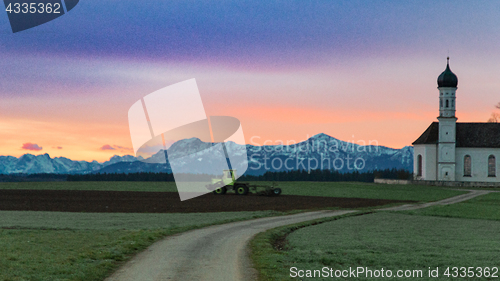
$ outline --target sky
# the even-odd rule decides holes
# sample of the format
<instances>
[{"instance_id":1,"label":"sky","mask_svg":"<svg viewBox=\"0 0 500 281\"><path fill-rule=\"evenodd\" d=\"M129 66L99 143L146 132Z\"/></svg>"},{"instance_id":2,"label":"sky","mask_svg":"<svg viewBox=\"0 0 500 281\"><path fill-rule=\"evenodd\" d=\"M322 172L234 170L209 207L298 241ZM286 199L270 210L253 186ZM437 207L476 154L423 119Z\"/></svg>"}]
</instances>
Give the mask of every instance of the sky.
<instances>
[{"instance_id":1,"label":"sky","mask_svg":"<svg viewBox=\"0 0 500 281\"><path fill-rule=\"evenodd\" d=\"M240 119L246 142L253 145L299 142L319 133L325 133L338 139L362 144L369 142L395 148L411 145L438 115L437 77L446 68L446 57L450 56L450 69L458 76L457 115L459 122L486 122L500 99L500 2L494 1L421 1L257 1L218 1L82 0L75 8L65 15L43 25L12 34L6 12L0 15L0 155L48 154L52 157L66 157L74 160L105 161L114 155L133 154L128 122L128 110L137 101L156 90L192 78L196 79L207 116L232 116Z\"/></svg>"}]
</instances>

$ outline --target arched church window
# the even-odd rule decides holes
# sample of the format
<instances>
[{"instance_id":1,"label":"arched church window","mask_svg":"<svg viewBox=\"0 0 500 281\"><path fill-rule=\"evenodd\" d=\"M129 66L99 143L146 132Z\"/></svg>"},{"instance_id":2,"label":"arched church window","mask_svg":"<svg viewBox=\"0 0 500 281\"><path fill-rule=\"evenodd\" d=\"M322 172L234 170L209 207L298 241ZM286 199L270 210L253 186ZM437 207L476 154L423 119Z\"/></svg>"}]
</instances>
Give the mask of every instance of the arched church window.
<instances>
[{"instance_id":1,"label":"arched church window","mask_svg":"<svg viewBox=\"0 0 500 281\"><path fill-rule=\"evenodd\" d=\"M444 101L440 100L440 105L441 109L443 106L443 102Z\"/></svg>"},{"instance_id":2,"label":"arched church window","mask_svg":"<svg viewBox=\"0 0 500 281\"><path fill-rule=\"evenodd\" d=\"M471 157L470 155L466 155L464 158L464 176L466 177L470 177L471 175Z\"/></svg>"},{"instance_id":3,"label":"arched church window","mask_svg":"<svg viewBox=\"0 0 500 281\"><path fill-rule=\"evenodd\" d=\"M488 176L491 177L496 177L496 160L494 155L490 155L488 159Z\"/></svg>"},{"instance_id":4,"label":"arched church window","mask_svg":"<svg viewBox=\"0 0 500 281\"><path fill-rule=\"evenodd\" d=\"M446 108L450 107L449 106L449 100L446 100Z\"/></svg>"},{"instance_id":5,"label":"arched church window","mask_svg":"<svg viewBox=\"0 0 500 281\"><path fill-rule=\"evenodd\" d=\"M454 104L454 100L451 100L451 107L452 107L456 106Z\"/></svg>"},{"instance_id":6,"label":"arched church window","mask_svg":"<svg viewBox=\"0 0 500 281\"><path fill-rule=\"evenodd\" d=\"M422 155L418 155L417 160L418 160L417 165L417 176L422 176Z\"/></svg>"}]
</instances>

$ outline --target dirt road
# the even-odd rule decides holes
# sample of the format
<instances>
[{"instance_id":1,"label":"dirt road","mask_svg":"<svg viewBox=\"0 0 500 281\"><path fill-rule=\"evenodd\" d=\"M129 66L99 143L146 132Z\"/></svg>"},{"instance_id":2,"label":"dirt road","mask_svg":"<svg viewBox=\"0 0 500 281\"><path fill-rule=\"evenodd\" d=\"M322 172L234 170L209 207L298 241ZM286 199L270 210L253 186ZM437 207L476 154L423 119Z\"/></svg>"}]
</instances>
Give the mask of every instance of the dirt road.
<instances>
[{"instance_id":1,"label":"dirt road","mask_svg":"<svg viewBox=\"0 0 500 281\"><path fill-rule=\"evenodd\" d=\"M252 267L246 251L249 240L257 233L277 227L325 217L337 216L356 211L318 211L285 216L265 218L214 226L196 230L169 237L154 244L127 263L105 281L128 281L193 280L215 280L219 281L256 280L255 271Z\"/></svg>"},{"instance_id":2,"label":"dirt road","mask_svg":"<svg viewBox=\"0 0 500 281\"><path fill-rule=\"evenodd\" d=\"M464 194L448 198L443 200L432 202L420 204L407 204L399 206L387 208L380 209L380 210L401 211L408 210L412 210L424 208L437 205L446 205L453 204L465 201L473 198L478 196L487 194L491 192L495 192L497 191L479 190L469 190L468 189L469 193Z\"/></svg>"}]
</instances>

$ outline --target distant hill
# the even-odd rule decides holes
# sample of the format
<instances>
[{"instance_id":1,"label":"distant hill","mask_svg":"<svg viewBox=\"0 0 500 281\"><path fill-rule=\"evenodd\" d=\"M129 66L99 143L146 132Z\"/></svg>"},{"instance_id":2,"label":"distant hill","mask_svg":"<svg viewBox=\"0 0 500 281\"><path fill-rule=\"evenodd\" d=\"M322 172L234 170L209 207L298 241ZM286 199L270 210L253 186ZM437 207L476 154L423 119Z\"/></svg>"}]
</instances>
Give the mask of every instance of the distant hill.
<instances>
[{"instance_id":1,"label":"distant hill","mask_svg":"<svg viewBox=\"0 0 500 281\"><path fill-rule=\"evenodd\" d=\"M394 149L382 146L364 146L339 140L325 134L318 134L300 143L292 145L282 145L264 146L242 145L231 142L226 143L227 150L236 155L242 155L246 146L248 163L247 175L260 175L268 171L331 169L343 172L380 170L389 169L404 169L412 172L413 166L413 148L409 146L399 149ZM75 161L62 157L51 158L48 154L38 155L26 154L18 158L11 156L0 156L0 174L12 174L16 173L33 174L45 173L66 174L109 173L165 172L171 172L170 164L159 164L142 162L139 158L130 155L120 156L115 155L110 160L103 163L82 161ZM169 154L175 156L176 151L194 151L189 156L193 161L188 165L178 167L180 173L194 173L219 174L221 171L214 171L212 165L196 165L196 159L211 163L211 154L199 148L206 148L212 144L202 142L198 139L193 138L178 141L169 148ZM164 151L160 151L151 158L159 157Z\"/></svg>"}]
</instances>

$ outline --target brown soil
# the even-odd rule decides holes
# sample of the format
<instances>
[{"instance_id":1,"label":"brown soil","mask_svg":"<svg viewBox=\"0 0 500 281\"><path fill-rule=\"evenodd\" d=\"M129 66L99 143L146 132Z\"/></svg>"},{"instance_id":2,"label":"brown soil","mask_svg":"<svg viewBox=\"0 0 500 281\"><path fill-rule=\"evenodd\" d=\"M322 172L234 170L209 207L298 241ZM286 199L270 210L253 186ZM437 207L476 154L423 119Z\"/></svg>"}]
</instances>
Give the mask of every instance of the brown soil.
<instances>
[{"instance_id":1,"label":"brown soil","mask_svg":"<svg viewBox=\"0 0 500 281\"><path fill-rule=\"evenodd\" d=\"M103 212L148 213L178 213L211 212L253 211L272 210L281 211L315 209L335 207L355 209L356 208L378 206L393 203L408 203L413 201L402 201L375 199L323 197L311 196L282 195L274 197L261 196L250 194L245 196L232 194L220 195L208 194L185 201L180 201L178 194L173 192L131 192L109 191L71 191L49 190L0 190L0 210L60 211L69 212Z\"/></svg>"}]
</instances>

